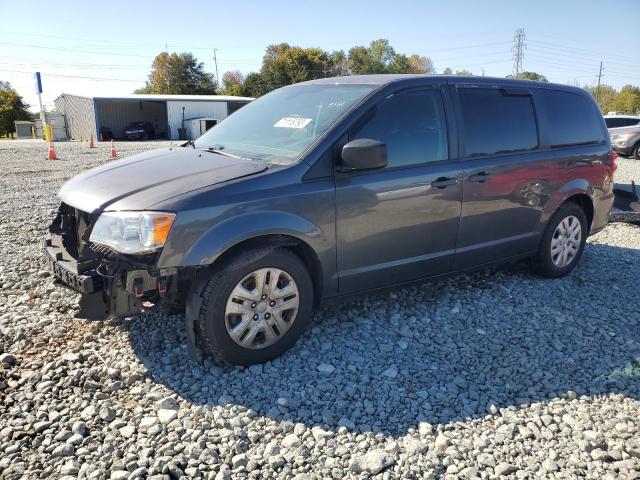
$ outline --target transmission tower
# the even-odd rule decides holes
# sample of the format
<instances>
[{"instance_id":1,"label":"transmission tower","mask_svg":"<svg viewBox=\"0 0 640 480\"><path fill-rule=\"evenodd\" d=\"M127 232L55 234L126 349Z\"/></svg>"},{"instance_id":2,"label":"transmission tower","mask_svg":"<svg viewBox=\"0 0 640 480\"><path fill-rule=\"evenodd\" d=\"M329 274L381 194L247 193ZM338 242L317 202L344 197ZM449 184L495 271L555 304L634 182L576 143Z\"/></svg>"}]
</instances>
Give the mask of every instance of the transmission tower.
<instances>
[{"instance_id":1,"label":"transmission tower","mask_svg":"<svg viewBox=\"0 0 640 480\"><path fill-rule=\"evenodd\" d=\"M514 38L514 46L512 47L513 57L513 78L519 78L519 76L522 72L522 62L524 55L524 50L526 49L525 38L525 33L524 28L521 28L516 31Z\"/></svg>"}]
</instances>

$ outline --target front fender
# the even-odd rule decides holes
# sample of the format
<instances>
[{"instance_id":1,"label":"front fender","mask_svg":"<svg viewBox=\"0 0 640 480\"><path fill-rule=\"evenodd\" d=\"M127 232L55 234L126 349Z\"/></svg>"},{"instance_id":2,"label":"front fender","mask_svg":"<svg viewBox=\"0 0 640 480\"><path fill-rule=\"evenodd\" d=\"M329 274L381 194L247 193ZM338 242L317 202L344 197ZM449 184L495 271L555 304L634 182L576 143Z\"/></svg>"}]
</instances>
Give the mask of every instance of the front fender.
<instances>
[{"instance_id":1,"label":"front fender","mask_svg":"<svg viewBox=\"0 0 640 480\"><path fill-rule=\"evenodd\" d=\"M315 250L319 243L324 243L322 231L320 227L297 215L288 212L262 211L232 217L216 224L202 234L190 247L175 266L180 267L210 265L224 252L235 245L245 240L259 236L276 234L293 236L307 243Z\"/></svg>"}]
</instances>

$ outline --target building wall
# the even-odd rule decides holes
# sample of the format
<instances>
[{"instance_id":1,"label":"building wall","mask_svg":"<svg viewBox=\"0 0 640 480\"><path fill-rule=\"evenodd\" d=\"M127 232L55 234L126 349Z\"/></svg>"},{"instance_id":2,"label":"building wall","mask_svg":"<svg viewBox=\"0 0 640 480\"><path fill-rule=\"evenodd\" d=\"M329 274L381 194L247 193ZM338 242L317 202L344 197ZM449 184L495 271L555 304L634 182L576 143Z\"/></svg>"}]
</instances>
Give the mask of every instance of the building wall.
<instances>
[{"instance_id":1,"label":"building wall","mask_svg":"<svg viewBox=\"0 0 640 480\"><path fill-rule=\"evenodd\" d=\"M98 122L98 128L107 127L111 129L115 138L120 138L122 134L122 129L126 127L130 122L143 121L148 121L154 126L157 138L162 138L163 132L166 136L167 130L167 112L165 102L159 101L128 101L106 100L95 100Z\"/></svg>"},{"instance_id":2,"label":"building wall","mask_svg":"<svg viewBox=\"0 0 640 480\"><path fill-rule=\"evenodd\" d=\"M67 131L69 139L76 140L88 140L91 134L97 140L97 131L96 126L93 100L88 98L65 94L63 94L55 99L55 103L56 111L61 112L65 114Z\"/></svg>"},{"instance_id":3,"label":"building wall","mask_svg":"<svg viewBox=\"0 0 640 480\"><path fill-rule=\"evenodd\" d=\"M220 121L227 117L227 101L167 101L167 111L169 124L170 138L176 140L178 139L178 128L181 128L182 120L182 107L185 107L184 115L185 121L185 128L188 119L201 117L212 118Z\"/></svg>"}]
</instances>

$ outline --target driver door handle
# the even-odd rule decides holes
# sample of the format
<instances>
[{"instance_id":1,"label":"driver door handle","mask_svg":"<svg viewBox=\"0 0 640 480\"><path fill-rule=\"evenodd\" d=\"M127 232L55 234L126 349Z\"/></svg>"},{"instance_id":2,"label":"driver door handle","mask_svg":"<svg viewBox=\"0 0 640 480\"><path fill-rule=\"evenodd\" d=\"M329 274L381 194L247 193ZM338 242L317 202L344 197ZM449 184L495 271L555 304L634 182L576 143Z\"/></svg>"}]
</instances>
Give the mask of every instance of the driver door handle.
<instances>
[{"instance_id":1,"label":"driver door handle","mask_svg":"<svg viewBox=\"0 0 640 480\"><path fill-rule=\"evenodd\" d=\"M431 186L437 188L441 189L454 185L458 183L458 178L456 177L440 177L435 180L436 181L431 182Z\"/></svg>"},{"instance_id":2,"label":"driver door handle","mask_svg":"<svg viewBox=\"0 0 640 480\"><path fill-rule=\"evenodd\" d=\"M490 173L486 171L481 171L468 177L468 181L473 182L477 182L482 183L486 181L487 181L491 174L492 173Z\"/></svg>"}]
</instances>

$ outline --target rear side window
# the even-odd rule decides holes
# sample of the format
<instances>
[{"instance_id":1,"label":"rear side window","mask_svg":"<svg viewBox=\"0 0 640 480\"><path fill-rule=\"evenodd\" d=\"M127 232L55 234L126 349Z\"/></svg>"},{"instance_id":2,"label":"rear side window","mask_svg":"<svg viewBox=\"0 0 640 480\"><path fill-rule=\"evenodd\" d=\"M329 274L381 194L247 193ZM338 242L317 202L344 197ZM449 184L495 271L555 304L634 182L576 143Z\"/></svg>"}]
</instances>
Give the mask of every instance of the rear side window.
<instances>
[{"instance_id":1,"label":"rear side window","mask_svg":"<svg viewBox=\"0 0 640 480\"><path fill-rule=\"evenodd\" d=\"M354 139L367 138L378 140L386 143L388 156L388 167L418 165L428 162L443 160L448 158L447 132L442 99L440 93L435 90L421 90L397 93L382 101L377 107L372 117L350 137Z\"/></svg>"},{"instance_id":2,"label":"rear side window","mask_svg":"<svg viewBox=\"0 0 640 480\"><path fill-rule=\"evenodd\" d=\"M596 143L604 142L604 134L601 124L601 116L593 104L583 96L569 92L541 89L536 93L536 101L540 103L551 146L555 147Z\"/></svg>"},{"instance_id":3,"label":"rear side window","mask_svg":"<svg viewBox=\"0 0 640 480\"><path fill-rule=\"evenodd\" d=\"M606 118L605 121L607 128L616 128L621 127L625 125L624 119L618 118Z\"/></svg>"},{"instance_id":4,"label":"rear side window","mask_svg":"<svg viewBox=\"0 0 640 480\"><path fill-rule=\"evenodd\" d=\"M625 122L625 126L634 126L639 124L640 122L640 120L638 119L626 119Z\"/></svg>"},{"instance_id":5,"label":"rear side window","mask_svg":"<svg viewBox=\"0 0 640 480\"><path fill-rule=\"evenodd\" d=\"M509 95L499 89L477 88L463 88L458 90L460 100L463 123L464 149L465 157L474 157L532 150L538 147L538 135L531 95Z\"/></svg>"}]
</instances>

